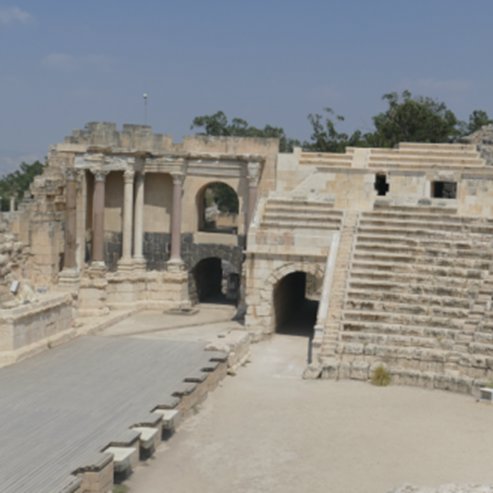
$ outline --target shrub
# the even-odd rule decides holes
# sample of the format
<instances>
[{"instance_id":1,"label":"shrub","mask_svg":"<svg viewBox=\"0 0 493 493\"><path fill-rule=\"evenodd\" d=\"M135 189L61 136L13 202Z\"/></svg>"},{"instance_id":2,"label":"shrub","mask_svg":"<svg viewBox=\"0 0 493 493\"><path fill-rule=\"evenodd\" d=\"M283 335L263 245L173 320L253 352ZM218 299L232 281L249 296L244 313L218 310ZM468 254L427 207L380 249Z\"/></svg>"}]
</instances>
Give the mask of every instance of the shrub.
<instances>
[{"instance_id":1,"label":"shrub","mask_svg":"<svg viewBox=\"0 0 493 493\"><path fill-rule=\"evenodd\" d=\"M390 384L391 380L391 376L389 372L383 365L380 365L374 369L371 376L371 384L379 386L386 386Z\"/></svg>"}]
</instances>

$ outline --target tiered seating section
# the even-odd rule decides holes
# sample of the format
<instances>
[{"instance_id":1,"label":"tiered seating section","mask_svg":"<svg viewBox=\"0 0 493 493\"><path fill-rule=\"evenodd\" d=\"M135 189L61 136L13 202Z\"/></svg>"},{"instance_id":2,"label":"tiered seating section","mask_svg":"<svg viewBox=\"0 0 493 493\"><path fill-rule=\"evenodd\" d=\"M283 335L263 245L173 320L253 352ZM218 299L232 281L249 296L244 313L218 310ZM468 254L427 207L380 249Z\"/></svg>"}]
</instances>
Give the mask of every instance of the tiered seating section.
<instances>
[{"instance_id":1,"label":"tiered seating section","mask_svg":"<svg viewBox=\"0 0 493 493\"><path fill-rule=\"evenodd\" d=\"M475 146L471 145L453 144L424 144L402 143L395 149L375 148L371 149L368 164L368 168L373 169L384 169L388 170L404 168L406 169L429 170L435 167L442 169L452 169L456 168L467 169L485 168L484 160L480 156Z\"/></svg>"},{"instance_id":2,"label":"tiered seating section","mask_svg":"<svg viewBox=\"0 0 493 493\"><path fill-rule=\"evenodd\" d=\"M300 229L307 230L312 229L318 231L337 230L340 226L342 215L342 211L334 209L332 203L305 199L270 197L265 205L264 212L261 219L260 225L262 228L287 230Z\"/></svg>"},{"instance_id":3,"label":"tiered seating section","mask_svg":"<svg viewBox=\"0 0 493 493\"><path fill-rule=\"evenodd\" d=\"M452 385L446 375L460 375L460 382L454 385L464 386L466 392L474 379L485 380L493 376L493 317L491 310L491 275L493 256L493 220L459 217L454 209L431 207L403 207L377 204L373 211L361 213L356 235L338 344L336 351L342 363L369 365L368 371L378 362L386 364L396 377L406 383L448 388ZM481 323L485 314L492 317Z\"/></svg>"}]
</instances>

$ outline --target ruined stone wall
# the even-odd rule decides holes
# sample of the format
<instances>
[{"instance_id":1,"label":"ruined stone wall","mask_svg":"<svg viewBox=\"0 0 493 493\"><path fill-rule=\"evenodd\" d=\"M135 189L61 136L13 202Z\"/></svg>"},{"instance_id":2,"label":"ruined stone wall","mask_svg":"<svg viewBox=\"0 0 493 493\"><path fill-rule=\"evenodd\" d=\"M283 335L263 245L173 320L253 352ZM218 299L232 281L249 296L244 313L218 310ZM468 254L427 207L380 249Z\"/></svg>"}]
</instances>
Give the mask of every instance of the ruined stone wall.
<instances>
[{"instance_id":1,"label":"ruined stone wall","mask_svg":"<svg viewBox=\"0 0 493 493\"><path fill-rule=\"evenodd\" d=\"M19 292L16 294L11 293L10 286L13 281L21 281L22 284L29 270L30 259L29 250L18 238L15 234L11 232L12 214L8 213L0 213L0 309L11 307L23 302L29 294L24 286L19 285Z\"/></svg>"}]
</instances>

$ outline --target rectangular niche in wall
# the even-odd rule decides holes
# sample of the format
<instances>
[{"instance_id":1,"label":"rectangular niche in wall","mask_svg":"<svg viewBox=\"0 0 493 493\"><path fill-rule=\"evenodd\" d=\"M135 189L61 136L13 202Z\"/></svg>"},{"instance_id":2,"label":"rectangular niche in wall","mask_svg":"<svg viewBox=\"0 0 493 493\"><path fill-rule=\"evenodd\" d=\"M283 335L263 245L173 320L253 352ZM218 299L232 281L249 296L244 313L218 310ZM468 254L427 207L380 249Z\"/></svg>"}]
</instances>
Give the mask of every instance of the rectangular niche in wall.
<instances>
[{"instance_id":1,"label":"rectangular niche in wall","mask_svg":"<svg viewBox=\"0 0 493 493\"><path fill-rule=\"evenodd\" d=\"M377 192L378 197L379 196L385 196L387 193L389 189L389 185L387 181L387 177L386 174L382 173L376 173L375 178L374 187Z\"/></svg>"},{"instance_id":2,"label":"rectangular niche in wall","mask_svg":"<svg viewBox=\"0 0 493 493\"><path fill-rule=\"evenodd\" d=\"M431 194L433 198L456 199L457 193L457 183L450 181L433 181L431 185Z\"/></svg>"}]
</instances>

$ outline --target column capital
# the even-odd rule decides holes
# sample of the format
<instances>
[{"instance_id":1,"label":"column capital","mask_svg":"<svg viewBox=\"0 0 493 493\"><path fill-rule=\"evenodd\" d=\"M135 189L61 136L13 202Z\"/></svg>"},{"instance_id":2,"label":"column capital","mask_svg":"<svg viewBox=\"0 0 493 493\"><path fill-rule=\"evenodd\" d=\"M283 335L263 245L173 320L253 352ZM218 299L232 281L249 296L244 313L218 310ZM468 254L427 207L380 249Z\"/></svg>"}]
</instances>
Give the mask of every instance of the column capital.
<instances>
[{"instance_id":1,"label":"column capital","mask_svg":"<svg viewBox=\"0 0 493 493\"><path fill-rule=\"evenodd\" d=\"M104 182L108 173L108 171L99 169L93 169L91 171L94 177L95 181Z\"/></svg>"},{"instance_id":2,"label":"column capital","mask_svg":"<svg viewBox=\"0 0 493 493\"><path fill-rule=\"evenodd\" d=\"M78 170L77 170L73 168L67 168L65 171L65 177L67 181L76 181L79 175Z\"/></svg>"},{"instance_id":3,"label":"column capital","mask_svg":"<svg viewBox=\"0 0 493 493\"><path fill-rule=\"evenodd\" d=\"M178 185L184 184L183 183L185 177L185 174L182 172L172 172L170 173L171 175L173 180L173 184Z\"/></svg>"},{"instance_id":4,"label":"column capital","mask_svg":"<svg viewBox=\"0 0 493 493\"><path fill-rule=\"evenodd\" d=\"M247 165L247 176L249 184L249 186L257 186L259 181L261 168L261 164L262 163L254 161L256 162L248 162Z\"/></svg>"},{"instance_id":5,"label":"column capital","mask_svg":"<svg viewBox=\"0 0 493 493\"><path fill-rule=\"evenodd\" d=\"M133 180L135 175L135 171L132 169L126 169L123 174L124 176L124 180L126 183L133 182Z\"/></svg>"}]
</instances>

